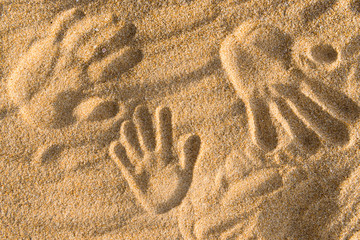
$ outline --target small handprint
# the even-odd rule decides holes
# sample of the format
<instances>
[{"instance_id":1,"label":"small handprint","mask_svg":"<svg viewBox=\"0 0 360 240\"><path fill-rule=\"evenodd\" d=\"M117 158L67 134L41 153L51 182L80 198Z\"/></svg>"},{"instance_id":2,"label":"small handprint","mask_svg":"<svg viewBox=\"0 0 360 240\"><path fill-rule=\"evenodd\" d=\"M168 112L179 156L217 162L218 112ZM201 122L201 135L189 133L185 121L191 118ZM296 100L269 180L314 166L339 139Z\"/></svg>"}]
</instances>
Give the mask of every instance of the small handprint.
<instances>
[{"instance_id":1,"label":"small handprint","mask_svg":"<svg viewBox=\"0 0 360 240\"><path fill-rule=\"evenodd\" d=\"M128 46L136 32L136 28L133 24L120 20L117 16L109 14L91 17L87 17L80 9L70 9L62 13L54 20L45 37L32 44L29 50L19 61L10 74L7 83L7 90L10 98L20 109L21 116L29 123L39 128L62 128L79 120L73 114L73 110L87 97L88 93L96 83L115 79L139 63L142 59L142 54L140 50Z\"/></svg>"},{"instance_id":2,"label":"small handprint","mask_svg":"<svg viewBox=\"0 0 360 240\"><path fill-rule=\"evenodd\" d=\"M120 139L112 143L109 150L111 157L119 167L128 183L131 190L145 210L151 213L159 214L164 213L179 205L185 196L192 182L193 172L194 166L199 154L200 146L200 138L196 135L189 136L184 143L180 157L174 152L172 131L171 112L169 108L158 108L156 112L156 132L155 132L150 114L146 106L138 106L135 110L133 122L130 120L123 122L120 131Z\"/></svg>"}]
</instances>

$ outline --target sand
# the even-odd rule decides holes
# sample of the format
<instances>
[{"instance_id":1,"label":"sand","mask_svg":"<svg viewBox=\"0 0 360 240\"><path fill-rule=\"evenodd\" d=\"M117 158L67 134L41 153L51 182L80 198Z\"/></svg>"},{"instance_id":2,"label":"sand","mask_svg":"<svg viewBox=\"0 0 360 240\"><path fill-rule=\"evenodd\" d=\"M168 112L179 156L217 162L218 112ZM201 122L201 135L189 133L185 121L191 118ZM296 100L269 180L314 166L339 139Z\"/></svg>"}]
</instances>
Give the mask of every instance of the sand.
<instances>
[{"instance_id":1,"label":"sand","mask_svg":"<svg viewBox=\"0 0 360 240\"><path fill-rule=\"evenodd\" d=\"M14 1L0 0L0 239L180 239L301 240L330 239L353 240L360 239L360 127L360 0L193 0L125 1L52 0Z\"/></svg>"}]
</instances>

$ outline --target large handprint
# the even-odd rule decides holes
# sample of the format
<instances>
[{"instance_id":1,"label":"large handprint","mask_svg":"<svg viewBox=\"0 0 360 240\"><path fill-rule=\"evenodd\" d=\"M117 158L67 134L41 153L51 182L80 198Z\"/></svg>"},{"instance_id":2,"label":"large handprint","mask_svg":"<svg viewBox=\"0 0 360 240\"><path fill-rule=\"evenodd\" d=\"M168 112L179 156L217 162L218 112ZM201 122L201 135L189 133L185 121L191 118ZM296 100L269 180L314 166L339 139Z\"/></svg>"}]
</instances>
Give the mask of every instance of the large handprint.
<instances>
[{"instance_id":1,"label":"large handprint","mask_svg":"<svg viewBox=\"0 0 360 240\"><path fill-rule=\"evenodd\" d=\"M275 122L279 123L291 137L298 147L312 154L317 151L321 140L331 145L340 146L346 145L350 140L350 131L349 126L360 118L360 107L345 94L334 87L333 82L347 80L339 80L340 76L346 79L348 66L352 64L360 52L359 47L358 27L350 23L358 21L358 13L351 10L351 5L345 1L317 1L300 11L302 25L297 29L301 34L301 38L281 28L282 22L266 23L260 20L255 20L243 23L231 34L224 41L221 46L220 55L223 67L236 91L246 104L250 131L254 142L262 149L266 151L273 151L278 145L279 140ZM335 27L324 27L320 35L313 36L302 31L309 28L313 19L318 18L322 21L332 22L326 18L332 18L338 15L326 15L326 11L332 7L338 8L338 12L353 20L345 21L351 25L346 28L355 30L350 34L339 35ZM299 14L299 5L294 11ZM317 28L314 32L321 32ZM285 21L285 17L279 21Z\"/></svg>"},{"instance_id":2,"label":"large handprint","mask_svg":"<svg viewBox=\"0 0 360 240\"><path fill-rule=\"evenodd\" d=\"M179 205L185 196L191 184L192 180L194 166L199 154L200 146L200 138L196 135L189 136L184 143L180 157L174 152L173 143L171 116L171 111L167 108L158 108L156 114L156 135L153 126L151 116L147 108L143 106L138 106L135 110L133 121L128 120L122 124L120 132L121 136L120 141L116 141L111 144L109 151L112 158L119 167L128 183L131 190L144 209L151 213L158 214L164 213Z\"/></svg>"},{"instance_id":3,"label":"large handprint","mask_svg":"<svg viewBox=\"0 0 360 240\"><path fill-rule=\"evenodd\" d=\"M265 164L264 158L238 151L230 155L226 160L225 165L220 167L215 177L209 176L202 176L199 184L194 185L182 205L178 220L181 233L185 239L237 239L241 240L266 239L322 239L322 227L326 224L337 205L328 198L331 186L327 186L318 178L314 177L297 167L277 167Z\"/></svg>"},{"instance_id":4,"label":"large handprint","mask_svg":"<svg viewBox=\"0 0 360 240\"><path fill-rule=\"evenodd\" d=\"M78 119L73 114L74 108L78 106L96 82L115 79L142 60L142 51L127 46L137 30L133 24L118 20L117 16L108 14L92 17L86 17L84 13L77 9L71 9L62 13L53 21L46 37L34 43L12 71L8 79L7 86L8 93L13 102L18 105L23 118L32 125L43 128L61 128L74 122Z\"/></svg>"}]
</instances>

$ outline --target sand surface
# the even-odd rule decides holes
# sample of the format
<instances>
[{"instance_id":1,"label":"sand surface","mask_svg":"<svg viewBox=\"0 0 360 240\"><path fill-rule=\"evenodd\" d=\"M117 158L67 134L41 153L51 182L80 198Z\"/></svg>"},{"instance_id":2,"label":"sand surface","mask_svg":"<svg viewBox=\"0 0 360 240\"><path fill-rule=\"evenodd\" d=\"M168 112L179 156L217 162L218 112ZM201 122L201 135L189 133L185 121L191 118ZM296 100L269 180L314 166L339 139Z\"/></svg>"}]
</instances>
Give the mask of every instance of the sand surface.
<instances>
[{"instance_id":1,"label":"sand surface","mask_svg":"<svg viewBox=\"0 0 360 240\"><path fill-rule=\"evenodd\" d=\"M353 240L360 239L360 15L359 0L142 0L82 0L46 1L0 0L0 239L178 239L303 240L330 239Z\"/></svg>"}]
</instances>

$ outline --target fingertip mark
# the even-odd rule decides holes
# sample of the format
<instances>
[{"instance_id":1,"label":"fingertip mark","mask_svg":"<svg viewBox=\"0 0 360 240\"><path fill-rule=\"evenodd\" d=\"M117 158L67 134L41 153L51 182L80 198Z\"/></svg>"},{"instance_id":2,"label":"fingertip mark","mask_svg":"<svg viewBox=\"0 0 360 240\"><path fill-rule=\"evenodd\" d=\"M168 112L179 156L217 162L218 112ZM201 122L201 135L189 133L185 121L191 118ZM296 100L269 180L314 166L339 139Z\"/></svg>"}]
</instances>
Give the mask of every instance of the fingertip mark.
<instances>
[{"instance_id":1,"label":"fingertip mark","mask_svg":"<svg viewBox=\"0 0 360 240\"><path fill-rule=\"evenodd\" d=\"M192 135L186 140L183 148L184 154L184 161L186 161L182 164L184 169L187 170L191 170L194 166L198 156L200 150L201 140L199 136L197 135Z\"/></svg>"},{"instance_id":2,"label":"fingertip mark","mask_svg":"<svg viewBox=\"0 0 360 240\"><path fill-rule=\"evenodd\" d=\"M152 119L149 111L147 107L142 105L136 107L134 115L134 122L137 128L140 139L140 144L146 149L150 151L154 151L156 143L155 142L155 136L154 132Z\"/></svg>"}]
</instances>

